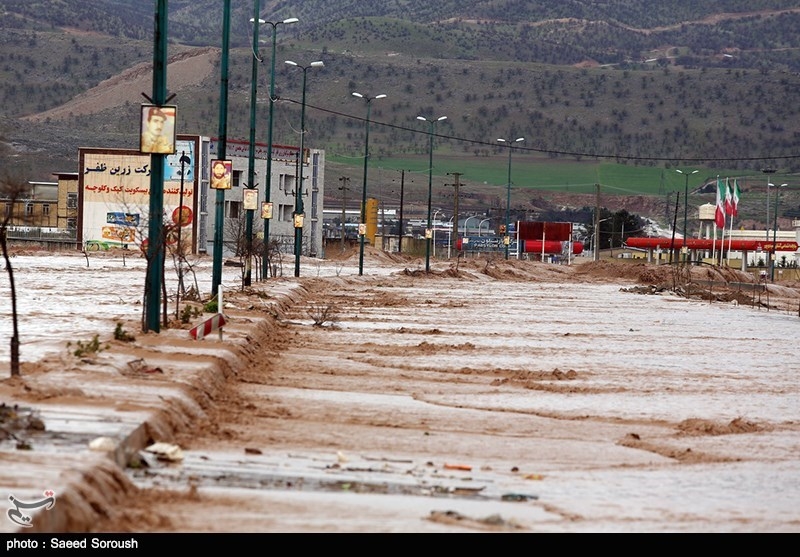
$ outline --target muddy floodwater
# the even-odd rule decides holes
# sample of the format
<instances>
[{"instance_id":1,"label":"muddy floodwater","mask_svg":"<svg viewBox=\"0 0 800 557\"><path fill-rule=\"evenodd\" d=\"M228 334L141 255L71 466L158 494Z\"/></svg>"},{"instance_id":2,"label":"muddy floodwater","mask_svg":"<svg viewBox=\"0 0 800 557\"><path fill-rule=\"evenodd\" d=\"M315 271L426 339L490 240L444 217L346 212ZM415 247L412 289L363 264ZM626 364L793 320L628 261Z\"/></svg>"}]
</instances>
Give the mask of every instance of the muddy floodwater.
<instances>
[{"instance_id":1,"label":"muddy floodwater","mask_svg":"<svg viewBox=\"0 0 800 557\"><path fill-rule=\"evenodd\" d=\"M0 486L31 498L47 485L72 485L75 467L100 468L92 487L62 501L75 509L69 530L101 532L245 531L276 532L795 532L800 530L800 402L796 346L800 323L789 287L775 293L789 300L781 307L730 294L691 298L669 285L675 274L646 264L579 262L571 266L522 261L435 262L431 274L420 270L420 262L369 253L364 277L358 276L356 258L328 262L304 261L301 276L256 282L250 289L237 288L236 269L225 269L225 335L191 341L187 330L199 320L122 343L111 338L116 321L135 334L141 311L142 272L139 261L73 259L60 267L58 285L46 280L38 259L15 258L25 311L22 325L24 375L2 381L1 401L35 409L46 430L24 432L31 450L19 451L12 438L2 441ZM110 347L81 362L65 350L64 343L97 332ZM102 435L128 445L124 466L88 445ZM145 450L156 441L180 451L170 459ZM200 291L208 290L209 261L196 266ZM129 432L145 423L138 437Z\"/></svg>"}]
</instances>

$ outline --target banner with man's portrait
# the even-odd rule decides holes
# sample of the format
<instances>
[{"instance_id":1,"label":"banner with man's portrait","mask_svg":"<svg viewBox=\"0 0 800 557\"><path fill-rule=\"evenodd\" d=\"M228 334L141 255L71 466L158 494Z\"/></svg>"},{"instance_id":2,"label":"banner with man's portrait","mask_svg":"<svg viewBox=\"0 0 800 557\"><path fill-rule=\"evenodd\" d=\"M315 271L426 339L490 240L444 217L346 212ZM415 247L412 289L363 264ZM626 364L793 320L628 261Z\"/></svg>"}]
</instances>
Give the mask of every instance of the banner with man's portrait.
<instances>
[{"instance_id":1,"label":"banner with man's portrait","mask_svg":"<svg viewBox=\"0 0 800 557\"><path fill-rule=\"evenodd\" d=\"M210 182L210 188L215 189L231 189L232 183L232 160L227 160L216 159L211 161Z\"/></svg>"},{"instance_id":2,"label":"banner with man's portrait","mask_svg":"<svg viewBox=\"0 0 800 557\"><path fill-rule=\"evenodd\" d=\"M157 106L144 103L141 107L140 132L140 152L152 154L174 154L176 141L176 106Z\"/></svg>"}]
</instances>

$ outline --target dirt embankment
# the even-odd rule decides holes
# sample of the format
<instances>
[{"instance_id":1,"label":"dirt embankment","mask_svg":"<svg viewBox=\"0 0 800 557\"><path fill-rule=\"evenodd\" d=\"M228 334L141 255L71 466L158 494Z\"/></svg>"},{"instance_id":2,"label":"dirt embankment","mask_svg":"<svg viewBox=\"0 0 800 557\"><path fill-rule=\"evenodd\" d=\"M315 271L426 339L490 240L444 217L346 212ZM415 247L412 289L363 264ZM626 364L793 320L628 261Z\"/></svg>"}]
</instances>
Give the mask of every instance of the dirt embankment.
<instances>
[{"instance_id":1,"label":"dirt embankment","mask_svg":"<svg viewBox=\"0 0 800 557\"><path fill-rule=\"evenodd\" d=\"M42 121L48 118L58 120L72 116L92 114L124 105L128 103L139 103L143 101L142 93L149 94L152 89L153 69L152 63L142 63L104 81L88 91L65 104L49 110L22 118L29 121ZM178 92L182 89L198 85L211 75L214 69L214 64L220 54L219 48L204 47L190 50L171 56L168 62L167 71L171 93Z\"/></svg>"}]
</instances>

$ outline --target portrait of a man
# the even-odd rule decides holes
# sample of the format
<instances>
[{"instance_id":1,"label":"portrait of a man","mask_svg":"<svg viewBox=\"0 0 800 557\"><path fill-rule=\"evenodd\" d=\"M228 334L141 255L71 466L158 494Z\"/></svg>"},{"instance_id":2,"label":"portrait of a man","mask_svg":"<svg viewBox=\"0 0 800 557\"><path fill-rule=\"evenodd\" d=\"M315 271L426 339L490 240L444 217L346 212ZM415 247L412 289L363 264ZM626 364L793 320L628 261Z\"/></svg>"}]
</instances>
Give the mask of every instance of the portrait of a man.
<instances>
[{"instance_id":1,"label":"portrait of a man","mask_svg":"<svg viewBox=\"0 0 800 557\"><path fill-rule=\"evenodd\" d=\"M231 189L232 161L228 160L218 160L211 160L210 187L213 189Z\"/></svg>"},{"instance_id":2,"label":"portrait of a man","mask_svg":"<svg viewBox=\"0 0 800 557\"><path fill-rule=\"evenodd\" d=\"M175 153L175 126L176 106L164 106L142 105L140 149L141 153L171 154Z\"/></svg>"}]
</instances>

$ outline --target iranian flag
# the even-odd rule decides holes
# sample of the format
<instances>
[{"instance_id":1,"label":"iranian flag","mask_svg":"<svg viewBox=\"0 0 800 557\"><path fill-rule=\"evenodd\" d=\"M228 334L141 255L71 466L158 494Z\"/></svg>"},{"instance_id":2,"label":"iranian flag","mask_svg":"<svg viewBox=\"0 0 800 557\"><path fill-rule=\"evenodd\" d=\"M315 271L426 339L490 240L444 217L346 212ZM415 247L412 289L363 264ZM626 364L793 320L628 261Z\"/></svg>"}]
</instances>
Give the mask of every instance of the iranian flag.
<instances>
[{"instance_id":1,"label":"iranian flag","mask_svg":"<svg viewBox=\"0 0 800 557\"><path fill-rule=\"evenodd\" d=\"M720 179L718 177L717 182L716 202L715 219L715 223L718 228L724 229L725 221L724 199L725 195L725 187Z\"/></svg>"},{"instance_id":2,"label":"iranian flag","mask_svg":"<svg viewBox=\"0 0 800 557\"><path fill-rule=\"evenodd\" d=\"M734 211L732 195L732 190L729 184L729 179L726 177L725 186L724 211L726 215L733 215Z\"/></svg>"},{"instance_id":3,"label":"iranian flag","mask_svg":"<svg viewBox=\"0 0 800 557\"><path fill-rule=\"evenodd\" d=\"M741 194L738 184L738 182L735 178L732 194L732 211L731 216L738 216L738 206Z\"/></svg>"}]
</instances>

